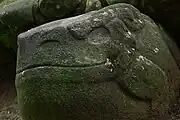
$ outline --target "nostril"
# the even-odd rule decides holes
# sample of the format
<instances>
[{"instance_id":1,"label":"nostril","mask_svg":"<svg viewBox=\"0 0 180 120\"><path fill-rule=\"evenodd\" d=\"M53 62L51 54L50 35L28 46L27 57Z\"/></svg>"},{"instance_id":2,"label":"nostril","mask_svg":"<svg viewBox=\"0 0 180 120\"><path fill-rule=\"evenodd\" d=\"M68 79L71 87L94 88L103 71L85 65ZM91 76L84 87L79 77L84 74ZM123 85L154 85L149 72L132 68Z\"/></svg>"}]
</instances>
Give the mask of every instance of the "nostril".
<instances>
[{"instance_id":1,"label":"nostril","mask_svg":"<svg viewBox=\"0 0 180 120\"><path fill-rule=\"evenodd\" d=\"M46 40L42 42L38 45L41 46L42 46L46 44L51 44L55 43L60 45L60 42L57 40Z\"/></svg>"}]
</instances>

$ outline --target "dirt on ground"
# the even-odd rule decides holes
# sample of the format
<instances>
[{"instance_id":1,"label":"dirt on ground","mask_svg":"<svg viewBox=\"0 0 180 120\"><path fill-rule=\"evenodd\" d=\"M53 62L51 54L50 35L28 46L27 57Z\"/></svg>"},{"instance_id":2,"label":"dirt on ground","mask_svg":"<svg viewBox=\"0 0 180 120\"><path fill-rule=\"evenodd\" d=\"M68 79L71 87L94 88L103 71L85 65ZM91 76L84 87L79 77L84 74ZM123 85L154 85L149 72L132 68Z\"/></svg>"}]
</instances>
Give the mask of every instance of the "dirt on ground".
<instances>
[{"instance_id":1,"label":"dirt on ground","mask_svg":"<svg viewBox=\"0 0 180 120\"><path fill-rule=\"evenodd\" d=\"M22 120L19 113L16 97L16 92L13 81L6 81L8 82L1 83L0 86L0 120Z\"/></svg>"}]
</instances>

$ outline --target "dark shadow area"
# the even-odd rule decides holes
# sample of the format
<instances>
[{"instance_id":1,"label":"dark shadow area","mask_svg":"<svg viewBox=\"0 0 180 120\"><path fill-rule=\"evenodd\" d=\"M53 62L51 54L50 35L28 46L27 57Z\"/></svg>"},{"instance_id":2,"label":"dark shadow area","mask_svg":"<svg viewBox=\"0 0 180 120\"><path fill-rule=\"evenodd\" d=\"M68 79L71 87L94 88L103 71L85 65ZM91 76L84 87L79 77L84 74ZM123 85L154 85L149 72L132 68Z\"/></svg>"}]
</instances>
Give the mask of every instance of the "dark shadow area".
<instances>
[{"instance_id":1,"label":"dark shadow area","mask_svg":"<svg viewBox=\"0 0 180 120\"><path fill-rule=\"evenodd\" d=\"M147 15L153 19L156 23L161 23L161 24L166 30L173 38L180 49L179 33L180 33L179 27L180 25L180 15L179 17L180 12L179 5L180 5L180 1L178 0L145 0L141 0L145 2L143 3L140 2L140 5L138 5L141 12Z\"/></svg>"},{"instance_id":2,"label":"dark shadow area","mask_svg":"<svg viewBox=\"0 0 180 120\"><path fill-rule=\"evenodd\" d=\"M0 120L20 120L19 117L19 112L17 106L16 94L15 85L15 80L16 62L16 55L15 51L14 51L10 49L5 48L3 44L1 42L0 44L0 56L1 54L0 61Z\"/></svg>"}]
</instances>

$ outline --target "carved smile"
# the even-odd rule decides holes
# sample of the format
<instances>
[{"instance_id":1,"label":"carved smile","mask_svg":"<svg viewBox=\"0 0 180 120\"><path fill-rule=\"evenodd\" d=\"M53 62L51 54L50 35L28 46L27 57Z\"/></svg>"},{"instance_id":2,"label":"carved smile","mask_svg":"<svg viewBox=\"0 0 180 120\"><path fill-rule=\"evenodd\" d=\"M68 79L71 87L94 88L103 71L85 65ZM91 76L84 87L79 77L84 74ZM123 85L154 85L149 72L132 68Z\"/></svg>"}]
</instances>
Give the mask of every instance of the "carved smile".
<instances>
[{"instance_id":1,"label":"carved smile","mask_svg":"<svg viewBox=\"0 0 180 120\"><path fill-rule=\"evenodd\" d=\"M106 62L101 62L103 63L91 64L93 65L88 64L76 65L60 65L56 64L54 65L50 64L46 64L40 65L42 64L37 65L39 64L29 66L23 69L19 70L17 70L16 74L18 74L24 71L37 68L45 68L49 67L47 68L54 67L63 68L67 68L74 69L72 68L77 69L81 69L88 68L99 67L106 66Z\"/></svg>"}]
</instances>

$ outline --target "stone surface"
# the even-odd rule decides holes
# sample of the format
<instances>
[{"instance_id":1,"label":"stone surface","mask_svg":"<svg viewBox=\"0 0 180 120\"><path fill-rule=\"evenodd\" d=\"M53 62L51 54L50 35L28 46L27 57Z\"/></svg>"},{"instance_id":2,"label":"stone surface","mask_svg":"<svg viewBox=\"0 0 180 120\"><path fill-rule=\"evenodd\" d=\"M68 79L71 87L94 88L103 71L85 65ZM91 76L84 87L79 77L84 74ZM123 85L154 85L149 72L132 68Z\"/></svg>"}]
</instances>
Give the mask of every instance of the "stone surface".
<instances>
[{"instance_id":1,"label":"stone surface","mask_svg":"<svg viewBox=\"0 0 180 120\"><path fill-rule=\"evenodd\" d=\"M176 41L176 45L178 42L178 46L180 46L178 40L178 27L180 24L179 15L180 11L179 9L180 1L178 0L64 0L59 1L57 0L50 1L44 0L39 0L41 1L35 0L1 0L0 3L0 21L5 24L14 28L16 28L21 29L21 33L33 27L55 20L74 16L88 12L93 10L97 10L103 7L114 4L119 3L128 3L135 6L136 7L143 13L151 17L155 20L156 23L160 23Z\"/></svg>"},{"instance_id":2,"label":"stone surface","mask_svg":"<svg viewBox=\"0 0 180 120\"><path fill-rule=\"evenodd\" d=\"M21 113L24 120L48 120L52 119L57 120L71 120L76 118L78 120L113 120L111 119L131 120L142 119L140 120L155 119L168 119L167 109L170 102L175 96L175 90L178 84L180 72L165 42L166 37L162 33L158 26L148 17L142 14L135 8L127 4L117 4L95 11L78 16L52 22L32 29L19 35L18 40L18 51L16 85Z\"/></svg>"},{"instance_id":3,"label":"stone surface","mask_svg":"<svg viewBox=\"0 0 180 120\"><path fill-rule=\"evenodd\" d=\"M102 8L103 7L102 3L98 0L87 0L86 3L86 7L85 12L93 11L94 10L98 10Z\"/></svg>"},{"instance_id":4,"label":"stone surface","mask_svg":"<svg viewBox=\"0 0 180 120\"><path fill-rule=\"evenodd\" d=\"M28 28L33 26L34 21L33 20L33 16L32 9L33 1L31 0L16 0L12 1L12 0L9 2L4 2L6 3L5 5L2 1L0 4L1 8L0 6L0 22L7 26L8 26L14 29L20 29L21 31L21 32L28 29ZM3 0L6 1L8 0Z\"/></svg>"},{"instance_id":5,"label":"stone surface","mask_svg":"<svg viewBox=\"0 0 180 120\"><path fill-rule=\"evenodd\" d=\"M39 2L39 6L40 10L45 16L55 18L61 18L69 16L72 12L76 11L76 10L78 6L81 2L81 0L55 0L51 1L47 0L40 0Z\"/></svg>"},{"instance_id":6,"label":"stone surface","mask_svg":"<svg viewBox=\"0 0 180 120\"><path fill-rule=\"evenodd\" d=\"M19 31L23 32L31 28L48 22L54 20L71 16L76 16L74 15L84 13L85 9L85 0L59 0L48 1L46 0L2 0L4 1L0 1L0 22L15 29L19 29Z\"/></svg>"}]
</instances>

